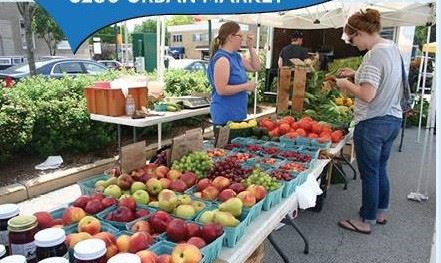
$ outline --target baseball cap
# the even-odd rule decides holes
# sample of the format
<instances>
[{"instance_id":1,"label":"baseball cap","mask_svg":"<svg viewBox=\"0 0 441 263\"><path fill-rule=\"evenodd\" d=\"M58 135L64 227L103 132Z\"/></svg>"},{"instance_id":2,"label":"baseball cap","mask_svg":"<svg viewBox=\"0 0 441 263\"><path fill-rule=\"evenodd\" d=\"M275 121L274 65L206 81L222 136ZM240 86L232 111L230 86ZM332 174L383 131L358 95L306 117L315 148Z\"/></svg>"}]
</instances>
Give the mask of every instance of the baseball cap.
<instances>
[{"instance_id":1,"label":"baseball cap","mask_svg":"<svg viewBox=\"0 0 441 263\"><path fill-rule=\"evenodd\" d=\"M291 35L291 39L294 39L303 38L303 33L299 31L294 31Z\"/></svg>"}]
</instances>

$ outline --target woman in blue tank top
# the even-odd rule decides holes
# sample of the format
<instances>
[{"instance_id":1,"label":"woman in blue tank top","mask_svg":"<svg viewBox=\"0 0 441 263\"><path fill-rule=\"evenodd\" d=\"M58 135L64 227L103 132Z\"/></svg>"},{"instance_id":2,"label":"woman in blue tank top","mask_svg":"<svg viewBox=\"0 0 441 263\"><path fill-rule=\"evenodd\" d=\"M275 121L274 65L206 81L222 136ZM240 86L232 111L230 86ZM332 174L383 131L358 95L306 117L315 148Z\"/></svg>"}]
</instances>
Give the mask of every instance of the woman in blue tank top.
<instances>
[{"instance_id":1,"label":"woman in blue tank top","mask_svg":"<svg viewBox=\"0 0 441 263\"><path fill-rule=\"evenodd\" d=\"M253 47L253 36L248 33L246 41L250 56L249 60L243 58L238 52L241 46L243 35L240 31L240 26L235 22L226 22L220 27L218 35L213 41L212 54L208 68L208 76L210 84L212 88L211 97L211 104L210 108L211 116L214 125L223 125L230 121L241 121L247 118L248 91L254 91L256 86L255 82L248 82L247 78L246 71L254 72L259 70L260 66L260 62Z\"/></svg>"}]
</instances>

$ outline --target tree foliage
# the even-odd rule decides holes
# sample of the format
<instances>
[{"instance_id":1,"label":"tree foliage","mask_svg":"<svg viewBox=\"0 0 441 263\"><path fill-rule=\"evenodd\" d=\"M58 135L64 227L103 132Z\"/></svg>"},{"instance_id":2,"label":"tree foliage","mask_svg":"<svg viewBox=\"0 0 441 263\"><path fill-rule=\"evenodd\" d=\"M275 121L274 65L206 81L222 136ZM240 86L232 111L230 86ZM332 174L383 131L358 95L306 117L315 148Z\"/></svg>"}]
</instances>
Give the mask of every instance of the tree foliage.
<instances>
[{"instance_id":1,"label":"tree foliage","mask_svg":"<svg viewBox=\"0 0 441 263\"><path fill-rule=\"evenodd\" d=\"M32 24L33 31L36 33L38 37L44 40L48 47L51 56L56 56L57 44L66 37L61 29L47 12L41 7L37 6L35 9Z\"/></svg>"},{"instance_id":2,"label":"tree foliage","mask_svg":"<svg viewBox=\"0 0 441 263\"><path fill-rule=\"evenodd\" d=\"M174 16L173 16L166 22L167 26L179 25L194 24L194 20L193 16L187 15L176 15Z\"/></svg>"},{"instance_id":3,"label":"tree foliage","mask_svg":"<svg viewBox=\"0 0 441 263\"><path fill-rule=\"evenodd\" d=\"M25 31L26 48L27 52L27 58L30 70L30 75L32 76L36 75L36 68L35 63L34 50L32 32L32 19L35 8L35 4L34 3L26 2L17 2L16 4L20 14L24 21Z\"/></svg>"},{"instance_id":4,"label":"tree foliage","mask_svg":"<svg viewBox=\"0 0 441 263\"><path fill-rule=\"evenodd\" d=\"M140 25L136 25L134 29L134 33L156 33L157 25L157 21L153 19L148 19L144 21Z\"/></svg>"}]
</instances>

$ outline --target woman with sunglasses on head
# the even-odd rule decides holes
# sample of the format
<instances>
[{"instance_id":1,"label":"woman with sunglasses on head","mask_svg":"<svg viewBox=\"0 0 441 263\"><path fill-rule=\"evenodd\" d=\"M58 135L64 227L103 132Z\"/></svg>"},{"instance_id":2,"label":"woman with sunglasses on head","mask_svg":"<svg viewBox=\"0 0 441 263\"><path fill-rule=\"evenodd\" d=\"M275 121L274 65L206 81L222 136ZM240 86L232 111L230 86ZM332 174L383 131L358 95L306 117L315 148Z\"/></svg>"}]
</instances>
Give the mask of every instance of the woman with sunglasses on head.
<instances>
[{"instance_id":1,"label":"woman with sunglasses on head","mask_svg":"<svg viewBox=\"0 0 441 263\"><path fill-rule=\"evenodd\" d=\"M341 91L353 95L356 99L354 112L355 116L354 144L357 158L357 163L362 182L362 203L359 213L360 219L347 219L339 221L339 226L359 233L370 234L372 224L386 224L385 213L389 207L389 181L387 173L387 162L390 155L392 145L400 130L402 119L402 111L400 103L402 88L402 62L399 50L393 42L382 38L379 34L381 28L379 11L368 8L365 12L361 11L356 13L349 18L343 32L349 37L349 42L360 50L368 50L364 57L360 66L356 72L347 68L339 69L336 84ZM354 83L347 79L354 78Z\"/></svg>"},{"instance_id":2,"label":"woman with sunglasses on head","mask_svg":"<svg viewBox=\"0 0 441 263\"><path fill-rule=\"evenodd\" d=\"M244 36L240 30L240 26L235 22L226 22L220 28L217 36L213 41L213 45L211 51L211 56L207 72L210 84L212 88L211 97L211 104L210 108L211 116L214 126L223 126L229 121L241 121L247 118L248 91L254 92L257 84L248 81L246 71L255 72L260 69L260 62L253 47L253 37L250 33L246 35L246 42L250 55L249 59L244 58L237 52L240 50L242 41Z\"/></svg>"}]
</instances>

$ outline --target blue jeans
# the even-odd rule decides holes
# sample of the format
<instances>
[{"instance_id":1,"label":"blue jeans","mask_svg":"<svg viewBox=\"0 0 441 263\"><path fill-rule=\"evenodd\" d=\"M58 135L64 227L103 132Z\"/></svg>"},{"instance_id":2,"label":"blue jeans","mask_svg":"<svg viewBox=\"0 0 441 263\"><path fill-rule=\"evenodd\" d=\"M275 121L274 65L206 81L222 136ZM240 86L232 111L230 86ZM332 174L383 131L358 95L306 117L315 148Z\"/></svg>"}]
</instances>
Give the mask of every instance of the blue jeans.
<instances>
[{"instance_id":1,"label":"blue jeans","mask_svg":"<svg viewBox=\"0 0 441 263\"><path fill-rule=\"evenodd\" d=\"M387 174L387 162L389 158L393 142L400 131L402 119L387 115L381 117L377 117L362 121L355 126L354 135L354 143L358 167L362 182L362 205L359 212L362 219L366 222L374 224L376 220L377 213L386 211L389 207L389 191L390 193L389 180Z\"/></svg>"}]
</instances>

